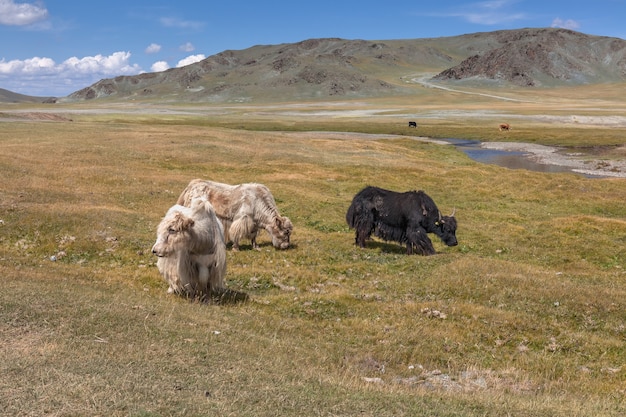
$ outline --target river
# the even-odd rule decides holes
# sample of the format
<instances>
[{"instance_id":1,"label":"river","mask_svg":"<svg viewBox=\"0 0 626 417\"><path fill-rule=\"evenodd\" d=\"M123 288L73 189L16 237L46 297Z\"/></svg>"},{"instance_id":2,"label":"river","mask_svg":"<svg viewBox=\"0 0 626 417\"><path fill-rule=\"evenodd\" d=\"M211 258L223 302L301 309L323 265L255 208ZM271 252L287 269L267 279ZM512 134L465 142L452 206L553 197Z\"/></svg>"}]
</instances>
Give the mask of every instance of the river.
<instances>
[{"instance_id":1,"label":"river","mask_svg":"<svg viewBox=\"0 0 626 417\"><path fill-rule=\"evenodd\" d=\"M453 145L458 149L462 151L473 160L478 162L497 165L503 167L513 169L523 169L533 171L550 173L569 172L573 172L572 167L545 163L539 163L533 160L530 153L522 151L516 151L486 148L482 146L481 141L448 138L444 140ZM587 174L582 174L588 176Z\"/></svg>"}]
</instances>

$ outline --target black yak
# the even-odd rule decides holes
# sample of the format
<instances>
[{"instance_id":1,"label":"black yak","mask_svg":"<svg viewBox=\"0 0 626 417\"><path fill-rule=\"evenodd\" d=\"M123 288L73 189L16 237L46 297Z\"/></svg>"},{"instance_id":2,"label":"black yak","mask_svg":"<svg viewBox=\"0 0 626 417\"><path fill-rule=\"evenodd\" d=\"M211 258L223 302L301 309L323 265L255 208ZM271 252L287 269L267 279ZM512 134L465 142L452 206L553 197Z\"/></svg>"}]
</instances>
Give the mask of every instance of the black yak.
<instances>
[{"instance_id":1,"label":"black yak","mask_svg":"<svg viewBox=\"0 0 626 417\"><path fill-rule=\"evenodd\" d=\"M371 186L367 186L354 197L346 215L347 224L356 231L355 244L364 249L367 240L372 234L386 241L394 241L407 246L407 254L417 253L423 255L432 255L436 253L427 233L435 233L447 246L457 246L456 233L457 223L453 213L449 216L442 216L434 202L424 191L395 192Z\"/></svg>"}]
</instances>

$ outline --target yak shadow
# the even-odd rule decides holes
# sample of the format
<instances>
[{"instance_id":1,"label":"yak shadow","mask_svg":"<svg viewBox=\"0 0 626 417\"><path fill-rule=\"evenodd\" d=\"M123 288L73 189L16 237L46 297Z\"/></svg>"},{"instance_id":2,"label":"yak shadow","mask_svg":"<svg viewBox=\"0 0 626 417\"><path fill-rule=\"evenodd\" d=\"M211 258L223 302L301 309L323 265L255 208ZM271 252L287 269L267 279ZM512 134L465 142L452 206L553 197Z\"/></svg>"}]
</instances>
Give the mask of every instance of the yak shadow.
<instances>
[{"instance_id":1,"label":"yak shadow","mask_svg":"<svg viewBox=\"0 0 626 417\"><path fill-rule=\"evenodd\" d=\"M256 250L252 246L252 244L239 244L239 251L249 251ZM263 243L258 243L259 251L266 248L275 249L272 243L270 242L261 242ZM292 250L298 248L298 244L291 243L287 249L276 249L278 251ZM227 243L226 247L228 251L232 251L232 243Z\"/></svg>"},{"instance_id":2,"label":"yak shadow","mask_svg":"<svg viewBox=\"0 0 626 417\"><path fill-rule=\"evenodd\" d=\"M222 288L211 292L210 294L204 294L192 296L190 295L183 295L189 302L210 305L233 305L247 302L250 298L247 293L227 288Z\"/></svg>"},{"instance_id":3,"label":"yak shadow","mask_svg":"<svg viewBox=\"0 0 626 417\"><path fill-rule=\"evenodd\" d=\"M209 304L226 305L231 305L248 302L250 298L248 294L244 292L231 289L227 288L223 288L218 290L212 291L207 301Z\"/></svg>"},{"instance_id":4,"label":"yak shadow","mask_svg":"<svg viewBox=\"0 0 626 417\"><path fill-rule=\"evenodd\" d=\"M366 244L366 248L363 250L372 249L378 249L381 253L405 255L407 251L406 248L406 244L401 245L397 243L383 241L377 240L368 240ZM437 252L432 255L422 255L414 250L414 255L421 256L431 256L439 254L441 252Z\"/></svg>"},{"instance_id":5,"label":"yak shadow","mask_svg":"<svg viewBox=\"0 0 626 417\"><path fill-rule=\"evenodd\" d=\"M382 253L397 254L406 254L406 245L400 245L396 243L382 241L376 240L367 240L365 249L379 249Z\"/></svg>"}]
</instances>

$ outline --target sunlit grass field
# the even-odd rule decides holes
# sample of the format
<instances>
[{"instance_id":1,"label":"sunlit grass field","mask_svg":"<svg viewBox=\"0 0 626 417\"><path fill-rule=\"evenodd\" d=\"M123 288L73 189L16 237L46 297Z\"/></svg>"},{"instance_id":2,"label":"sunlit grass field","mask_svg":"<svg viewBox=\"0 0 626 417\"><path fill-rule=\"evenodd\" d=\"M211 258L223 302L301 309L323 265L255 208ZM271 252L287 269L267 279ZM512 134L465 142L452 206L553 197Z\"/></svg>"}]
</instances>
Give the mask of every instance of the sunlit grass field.
<instances>
[{"instance_id":1,"label":"sunlit grass field","mask_svg":"<svg viewBox=\"0 0 626 417\"><path fill-rule=\"evenodd\" d=\"M125 416L215 415L224 416L618 416L626 412L626 230L626 179L592 179L573 174L548 174L509 169L473 162L455 148L414 140L411 135L519 140L576 145L620 143L626 135L625 129L528 124L502 136L494 126L499 118L420 121L420 129L409 131L404 125L405 113L389 104L390 123L382 119L278 116L273 111L246 117L244 110L234 116L187 114L73 113L70 107L66 121L7 120L0 122L0 367L0 414L32 416L110 415ZM158 222L193 177L230 183L259 182L271 188L280 210L294 222L293 249L274 251L266 234L260 237L261 251L254 251L246 241L239 253L228 252L227 286L251 296L247 304L206 305L169 295L150 252ZM459 246L448 248L432 235L438 254L430 257L406 256L400 245L373 240L366 249L358 249L344 219L352 196L367 184L397 190L424 189L447 215L456 208ZM364 135L307 134L309 130L400 134L397 138L374 138Z\"/></svg>"}]
</instances>

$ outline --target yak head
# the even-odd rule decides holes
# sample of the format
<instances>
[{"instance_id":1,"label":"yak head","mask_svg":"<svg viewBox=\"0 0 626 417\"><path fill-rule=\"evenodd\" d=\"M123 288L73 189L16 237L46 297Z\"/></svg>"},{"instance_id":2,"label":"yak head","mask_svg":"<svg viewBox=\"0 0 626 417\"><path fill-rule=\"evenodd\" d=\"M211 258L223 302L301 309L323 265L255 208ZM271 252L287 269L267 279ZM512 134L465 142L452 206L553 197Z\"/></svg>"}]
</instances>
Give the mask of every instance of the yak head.
<instances>
[{"instance_id":1,"label":"yak head","mask_svg":"<svg viewBox=\"0 0 626 417\"><path fill-rule=\"evenodd\" d=\"M189 230L194 226L194 220L177 211L168 214L159 225L157 233L157 239L151 251L159 257L167 257L183 247L188 239Z\"/></svg>"},{"instance_id":2,"label":"yak head","mask_svg":"<svg viewBox=\"0 0 626 417\"><path fill-rule=\"evenodd\" d=\"M435 227L434 232L446 245L451 246L455 246L459 244L456 237L457 222L454 216L455 212L454 209L450 216L442 216L440 212L438 212L438 219L435 223Z\"/></svg>"},{"instance_id":3,"label":"yak head","mask_svg":"<svg viewBox=\"0 0 626 417\"><path fill-rule=\"evenodd\" d=\"M289 218L285 217L277 216L274 222L268 229L272 239L272 245L277 249L285 249L289 248L290 244L290 237L293 229L293 225Z\"/></svg>"},{"instance_id":4,"label":"yak head","mask_svg":"<svg viewBox=\"0 0 626 417\"><path fill-rule=\"evenodd\" d=\"M179 205L175 205L170 208L158 226L157 231L157 239L151 251L158 257L167 257L181 251L191 253L206 254L208 249L212 247L213 239L207 228L208 222L212 219L211 214L214 216L212 207L205 198L191 200L191 207L187 207ZM216 218L213 222L218 222Z\"/></svg>"}]
</instances>

